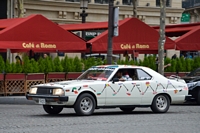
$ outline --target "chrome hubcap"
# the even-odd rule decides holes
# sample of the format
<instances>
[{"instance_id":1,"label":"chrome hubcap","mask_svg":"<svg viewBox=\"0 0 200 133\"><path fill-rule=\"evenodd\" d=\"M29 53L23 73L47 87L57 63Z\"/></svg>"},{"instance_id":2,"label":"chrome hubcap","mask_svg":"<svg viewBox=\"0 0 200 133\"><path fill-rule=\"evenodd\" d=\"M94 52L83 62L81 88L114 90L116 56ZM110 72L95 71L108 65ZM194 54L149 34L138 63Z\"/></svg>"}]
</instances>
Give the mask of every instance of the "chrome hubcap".
<instances>
[{"instance_id":1,"label":"chrome hubcap","mask_svg":"<svg viewBox=\"0 0 200 133\"><path fill-rule=\"evenodd\" d=\"M161 110L162 110L166 109L167 105L167 101L166 97L162 96L159 96L156 101L156 106Z\"/></svg>"},{"instance_id":2,"label":"chrome hubcap","mask_svg":"<svg viewBox=\"0 0 200 133\"><path fill-rule=\"evenodd\" d=\"M80 104L82 111L86 112L90 112L93 106L92 100L91 99L86 97L87 98L83 98Z\"/></svg>"}]
</instances>

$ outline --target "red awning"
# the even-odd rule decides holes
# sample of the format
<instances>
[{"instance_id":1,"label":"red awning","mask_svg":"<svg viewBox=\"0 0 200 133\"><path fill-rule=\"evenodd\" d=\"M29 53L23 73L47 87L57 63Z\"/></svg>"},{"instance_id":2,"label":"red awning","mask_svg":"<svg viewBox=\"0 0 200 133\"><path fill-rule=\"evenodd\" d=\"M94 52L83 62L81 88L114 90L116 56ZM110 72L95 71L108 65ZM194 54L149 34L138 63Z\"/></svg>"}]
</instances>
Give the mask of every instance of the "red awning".
<instances>
[{"instance_id":1,"label":"red awning","mask_svg":"<svg viewBox=\"0 0 200 133\"><path fill-rule=\"evenodd\" d=\"M185 34L179 38L175 40L176 44L176 48L177 50L188 51L199 51L200 49L200 36L199 38L200 32L200 26L199 28L191 30L191 31Z\"/></svg>"},{"instance_id":2,"label":"red awning","mask_svg":"<svg viewBox=\"0 0 200 133\"><path fill-rule=\"evenodd\" d=\"M87 30L102 29L107 29L108 27L108 23L106 22L93 22L91 23L86 23L72 24L64 24L60 25L60 27L66 30L71 31L76 31Z\"/></svg>"},{"instance_id":3,"label":"red awning","mask_svg":"<svg viewBox=\"0 0 200 133\"><path fill-rule=\"evenodd\" d=\"M124 20L119 23L119 36L117 37L113 37L113 53L124 53L124 51L128 51L132 52L133 50L136 51L150 51L147 53L155 53L156 50L158 53L158 47L159 33L154 29L148 25L136 18L129 18ZM108 35L108 31L103 32L103 33L87 42L88 43L92 45L92 52L101 53L106 53L107 51ZM167 37L166 36L165 49L175 49L175 42L170 39Z\"/></svg>"},{"instance_id":4,"label":"red awning","mask_svg":"<svg viewBox=\"0 0 200 133\"><path fill-rule=\"evenodd\" d=\"M32 15L30 16L25 18L5 19L0 20L0 49L11 49L11 52L23 52L27 51L32 50L35 52L55 52L59 51L64 52L78 52L85 51L86 49L86 42L81 38L70 32L64 30L57 25L41 15Z\"/></svg>"},{"instance_id":5,"label":"red awning","mask_svg":"<svg viewBox=\"0 0 200 133\"><path fill-rule=\"evenodd\" d=\"M60 27L66 30L70 31L74 31L89 30L95 30L106 29L107 31L108 27L108 22L93 22L89 23L85 23L71 24L61 24ZM119 25L123 23L126 19L124 20L119 20Z\"/></svg>"},{"instance_id":6,"label":"red awning","mask_svg":"<svg viewBox=\"0 0 200 133\"><path fill-rule=\"evenodd\" d=\"M166 25L165 30L166 36L170 37L174 37L181 36L185 34L190 31L199 27L200 23L191 23L189 24L180 24L170 25ZM158 26L157 26L152 27L157 30L158 32L160 27Z\"/></svg>"},{"instance_id":7,"label":"red awning","mask_svg":"<svg viewBox=\"0 0 200 133\"><path fill-rule=\"evenodd\" d=\"M166 25L165 27L166 31L168 29L178 28L182 29L187 28L195 28L195 27L200 25L200 23L189 23L187 24L174 24ZM158 29L161 27L159 26L154 26L151 28Z\"/></svg>"},{"instance_id":8,"label":"red awning","mask_svg":"<svg viewBox=\"0 0 200 133\"><path fill-rule=\"evenodd\" d=\"M199 38L200 32L200 23L191 23L187 24L179 24L171 25L167 25L165 29L166 33L167 36L170 37L179 36L175 41L176 45L176 49L178 50L185 51L196 51L200 50L200 36ZM159 28L157 25L156 27L152 27L155 29L159 30Z\"/></svg>"}]
</instances>

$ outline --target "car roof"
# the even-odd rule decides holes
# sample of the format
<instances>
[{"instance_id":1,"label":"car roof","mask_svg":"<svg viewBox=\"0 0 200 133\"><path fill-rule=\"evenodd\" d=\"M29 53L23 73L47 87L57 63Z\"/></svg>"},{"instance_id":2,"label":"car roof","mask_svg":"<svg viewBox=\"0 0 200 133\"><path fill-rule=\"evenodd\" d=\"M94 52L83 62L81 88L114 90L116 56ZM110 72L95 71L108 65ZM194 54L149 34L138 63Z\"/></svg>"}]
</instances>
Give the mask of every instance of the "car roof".
<instances>
[{"instance_id":1,"label":"car roof","mask_svg":"<svg viewBox=\"0 0 200 133\"><path fill-rule=\"evenodd\" d=\"M92 56L90 57L95 56L107 56L107 54L87 54L85 56L89 57ZM112 57L116 57L119 58L119 55L112 54Z\"/></svg>"},{"instance_id":2,"label":"car roof","mask_svg":"<svg viewBox=\"0 0 200 133\"><path fill-rule=\"evenodd\" d=\"M92 66L96 68L99 67L104 68L102 67L107 68L116 69L125 68L123 69L137 68L142 69L149 73L150 73L151 76L158 80L162 79L166 79L167 78L162 75L158 73L152 69L148 67L143 66L129 65L100 65L98 66Z\"/></svg>"},{"instance_id":3,"label":"car roof","mask_svg":"<svg viewBox=\"0 0 200 133\"><path fill-rule=\"evenodd\" d=\"M143 66L129 65L100 65L98 66L92 66L95 67L103 67L116 68L148 68Z\"/></svg>"}]
</instances>

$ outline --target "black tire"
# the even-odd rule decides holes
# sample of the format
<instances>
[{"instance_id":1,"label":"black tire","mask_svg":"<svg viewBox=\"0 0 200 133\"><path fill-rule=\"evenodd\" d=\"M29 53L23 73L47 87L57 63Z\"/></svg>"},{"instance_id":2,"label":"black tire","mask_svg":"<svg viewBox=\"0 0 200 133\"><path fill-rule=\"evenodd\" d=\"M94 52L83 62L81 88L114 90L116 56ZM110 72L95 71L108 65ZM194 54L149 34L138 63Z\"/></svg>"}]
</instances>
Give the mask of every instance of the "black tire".
<instances>
[{"instance_id":1,"label":"black tire","mask_svg":"<svg viewBox=\"0 0 200 133\"><path fill-rule=\"evenodd\" d=\"M170 101L168 96L163 94L162 94L155 96L152 103L151 108L151 110L155 113L166 113L168 110L170 106Z\"/></svg>"},{"instance_id":2,"label":"black tire","mask_svg":"<svg viewBox=\"0 0 200 133\"><path fill-rule=\"evenodd\" d=\"M63 109L63 107L61 106L45 105L43 105L44 110L49 114L54 114L52 115L59 114Z\"/></svg>"},{"instance_id":3,"label":"black tire","mask_svg":"<svg viewBox=\"0 0 200 133\"><path fill-rule=\"evenodd\" d=\"M123 112L128 113L132 112L135 108L136 107L120 107L120 108Z\"/></svg>"},{"instance_id":4,"label":"black tire","mask_svg":"<svg viewBox=\"0 0 200 133\"><path fill-rule=\"evenodd\" d=\"M197 104L199 104L200 106L200 91L199 89L198 94L196 100L197 100Z\"/></svg>"},{"instance_id":5,"label":"black tire","mask_svg":"<svg viewBox=\"0 0 200 133\"><path fill-rule=\"evenodd\" d=\"M96 105L95 99L94 98L91 94L85 93L84 93L80 95L77 100L74 106L74 109L77 115L86 116L92 115L95 109Z\"/></svg>"}]
</instances>

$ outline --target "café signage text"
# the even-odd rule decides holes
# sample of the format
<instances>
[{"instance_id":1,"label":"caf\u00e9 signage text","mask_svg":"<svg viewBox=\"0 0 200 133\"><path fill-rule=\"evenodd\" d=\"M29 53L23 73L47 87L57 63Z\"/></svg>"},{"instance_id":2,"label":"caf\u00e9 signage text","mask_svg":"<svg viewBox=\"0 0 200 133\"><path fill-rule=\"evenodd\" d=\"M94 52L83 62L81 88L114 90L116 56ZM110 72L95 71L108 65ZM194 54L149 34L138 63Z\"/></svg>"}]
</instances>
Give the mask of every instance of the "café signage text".
<instances>
[{"instance_id":1,"label":"caf\u00e9 signage text","mask_svg":"<svg viewBox=\"0 0 200 133\"><path fill-rule=\"evenodd\" d=\"M45 48L43 49L47 48L51 48L56 49L56 44L52 44L40 43L35 44L33 43L22 43L22 47L25 48Z\"/></svg>"},{"instance_id":2,"label":"caf\u00e9 signage text","mask_svg":"<svg viewBox=\"0 0 200 133\"><path fill-rule=\"evenodd\" d=\"M148 49L151 47L147 44L137 44L133 45L129 44L121 44L120 47L122 49Z\"/></svg>"}]
</instances>

